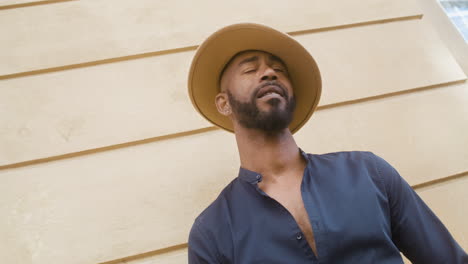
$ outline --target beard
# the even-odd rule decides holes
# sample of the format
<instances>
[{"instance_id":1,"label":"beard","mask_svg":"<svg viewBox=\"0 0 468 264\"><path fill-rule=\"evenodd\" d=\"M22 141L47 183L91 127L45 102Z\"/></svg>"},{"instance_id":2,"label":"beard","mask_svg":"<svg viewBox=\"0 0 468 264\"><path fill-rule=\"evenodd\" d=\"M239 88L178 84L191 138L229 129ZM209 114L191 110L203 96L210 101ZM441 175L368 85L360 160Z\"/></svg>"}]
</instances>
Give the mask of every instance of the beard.
<instances>
[{"instance_id":1,"label":"beard","mask_svg":"<svg viewBox=\"0 0 468 264\"><path fill-rule=\"evenodd\" d=\"M292 120L296 104L296 101L294 96L289 97L287 91L277 83L273 84L278 86L283 90L284 96L286 99L286 106L282 110L280 106L280 99L276 98L272 98L266 102L272 107L269 111L260 111L256 103L257 97L257 92L266 85L271 85L271 83L267 83L256 88L248 102L242 102L238 100L227 90L228 99L232 109L240 125L246 128L259 130L270 133L278 132L288 127Z\"/></svg>"}]
</instances>

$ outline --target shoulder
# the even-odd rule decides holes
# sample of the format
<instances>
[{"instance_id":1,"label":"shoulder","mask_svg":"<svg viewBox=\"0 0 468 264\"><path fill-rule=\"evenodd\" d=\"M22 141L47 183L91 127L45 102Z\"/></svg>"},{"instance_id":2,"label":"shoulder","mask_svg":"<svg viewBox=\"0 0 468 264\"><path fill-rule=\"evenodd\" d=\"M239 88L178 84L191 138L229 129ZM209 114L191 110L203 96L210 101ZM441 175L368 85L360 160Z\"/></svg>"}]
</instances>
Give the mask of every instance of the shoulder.
<instances>
[{"instance_id":1,"label":"shoulder","mask_svg":"<svg viewBox=\"0 0 468 264\"><path fill-rule=\"evenodd\" d=\"M215 220L218 221L224 217L226 212L229 208L229 203L232 199L235 193L238 192L238 189L241 188L241 183L239 178L235 178L226 186L223 189L214 201L209 204L199 215L195 220L195 223L202 225L209 225L211 221Z\"/></svg>"},{"instance_id":2,"label":"shoulder","mask_svg":"<svg viewBox=\"0 0 468 264\"><path fill-rule=\"evenodd\" d=\"M339 163L356 164L360 164L375 168L380 172L388 170L395 170L386 160L381 157L370 151L341 151L339 152L333 152L321 154L314 154L308 153L307 155L309 159L313 162L326 163Z\"/></svg>"},{"instance_id":3,"label":"shoulder","mask_svg":"<svg viewBox=\"0 0 468 264\"><path fill-rule=\"evenodd\" d=\"M230 218L230 209L232 201L235 196L235 194L239 192L239 189L242 189L242 183L239 178L235 178L221 191L217 198L198 215L195 219L194 223L192 227L193 232L200 232L212 239L212 236L218 235L224 233L230 229L228 229Z\"/></svg>"},{"instance_id":4,"label":"shoulder","mask_svg":"<svg viewBox=\"0 0 468 264\"><path fill-rule=\"evenodd\" d=\"M354 179L371 180L380 189L385 193L385 178L394 177L394 175L389 175L389 171L396 173L396 170L387 162L382 158L370 151L341 151L339 152L334 152L322 154L307 154L310 162L318 171L329 176L332 175L341 179Z\"/></svg>"},{"instance_id":5,"label":"shoulder","mask_svg":"<svg viewBox=\"0 0 468 264\"><path fill-rule=\"evenodd\" d=\"M375 165L375 159L376 155L369 151L341 151L339 152L333 152L321 154L314 154L308 153L307 156L312 162L328 164L338 163L353 164L359 163L364 164L371 166Z\"/></svg>"},{"instance_id":6,"label":"shoulder","mask_svg":"<svg viewBox=\"0 0 468 264\"><path fill-rule=\"evenodd\" d=\"M235 195L242 188L240 178L236 178L229 184L225 187L214 201L196 217L189 234L188 245L190 258L192 258L196 255L204 256L203 259L215 259L218 261L228 254L232 244L231 206L232 200ZM208 263L218 263L215 261L205 261Z\"/></svg>"}]
</instances>

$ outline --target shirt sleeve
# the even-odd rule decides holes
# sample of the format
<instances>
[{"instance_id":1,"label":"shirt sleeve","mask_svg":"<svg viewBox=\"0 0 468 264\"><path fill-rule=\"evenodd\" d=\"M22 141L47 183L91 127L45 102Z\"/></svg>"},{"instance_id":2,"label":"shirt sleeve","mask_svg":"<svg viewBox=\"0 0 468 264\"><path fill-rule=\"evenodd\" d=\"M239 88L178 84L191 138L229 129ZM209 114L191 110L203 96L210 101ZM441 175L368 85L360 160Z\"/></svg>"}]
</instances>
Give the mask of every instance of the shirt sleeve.
<instances>
[{"instance_id":1,"label":"shirt sleeve","mask_svg":"<svg viewBox=\"0 0 468 264\"><path fill-rule=\"evenodd\" d=\"M215 264L222 263L217 260L216 247L212 239L207 239L203 232L199 222L196 220L190 232L188 244L188 264Z\"/></svg>"},{"instance_id":2,"label":"shirt sleeve","mask_svg":"<svg viewBox=\"0 0 468 264\"><path fill-rule=\"evenodd\" d=\"M401 252L414 264L422 264L427 263L440 264L438 263L464 264L468 263L468 256L451 235L444 225L409 185L398 173L392 166L380 157L375 155L378 171L384 183L385 189L388 199L391 219L392 239Z\"/></svg>"}]
</instances>

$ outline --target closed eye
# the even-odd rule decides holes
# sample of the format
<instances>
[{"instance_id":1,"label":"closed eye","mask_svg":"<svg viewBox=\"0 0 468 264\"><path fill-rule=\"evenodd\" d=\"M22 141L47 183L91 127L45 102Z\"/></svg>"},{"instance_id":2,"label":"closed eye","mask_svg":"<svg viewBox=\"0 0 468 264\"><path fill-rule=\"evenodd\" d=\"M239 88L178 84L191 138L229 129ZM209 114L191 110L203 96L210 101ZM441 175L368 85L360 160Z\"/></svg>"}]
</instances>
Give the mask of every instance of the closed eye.
<instances>
[{"instance_id":1,"label":"closed eye","mask_svg":"<svg viewBox=\"0 0 468 264\"><path fill-rule=\"evenodd\" d=\"M286 76L288 76L289 75L286 69L282 67L276 67L272 69L275 70L273 71L280 73L278 74L282 74Z\"/></svg>"},{"instance_id":2,"label":"closed eye","mask_svg":"<svg viewBox=\"0 0 468 264\"><path fill-rule=\"evenodd\" d=\"M254 68L250 69L248 69L243 72L245 73L252 73L256 72L256 69Z\"/></svg>"}]
</instances>

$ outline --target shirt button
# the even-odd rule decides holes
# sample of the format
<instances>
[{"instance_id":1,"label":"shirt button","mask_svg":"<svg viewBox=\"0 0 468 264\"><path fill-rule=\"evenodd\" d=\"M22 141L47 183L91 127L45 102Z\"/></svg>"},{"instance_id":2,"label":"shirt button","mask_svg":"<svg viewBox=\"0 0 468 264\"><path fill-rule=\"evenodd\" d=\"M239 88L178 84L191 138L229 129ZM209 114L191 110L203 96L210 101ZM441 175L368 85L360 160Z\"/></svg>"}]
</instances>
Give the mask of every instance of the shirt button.
<instances>
[{"instance_id":1,"label":"shirt button","mask_svg":"<svg viewBox=\"0 0 468 264\"><path fill-rule=\"evenodd\" d=\"M261 175L256 175L256 180L257 178L258 182L261 182L262 178L261 180Z\"/></svg>"},{"instance_id":2,"label":"shirt button","mask_svg":"<svg viewBox=\"0 0 468 264\"><path fill-rule=\"evenodd\" d=\"M299 236L298 234L296 238L298 239L296 240L301 240L302 238L303 237L299 234Z\"/></svg>"}]
</instances>

